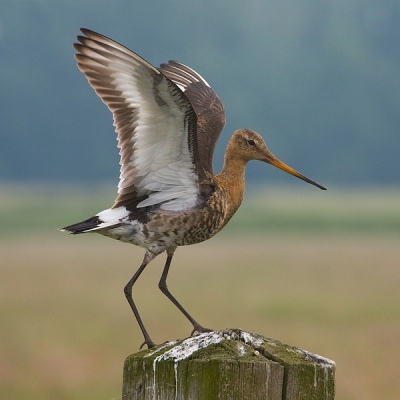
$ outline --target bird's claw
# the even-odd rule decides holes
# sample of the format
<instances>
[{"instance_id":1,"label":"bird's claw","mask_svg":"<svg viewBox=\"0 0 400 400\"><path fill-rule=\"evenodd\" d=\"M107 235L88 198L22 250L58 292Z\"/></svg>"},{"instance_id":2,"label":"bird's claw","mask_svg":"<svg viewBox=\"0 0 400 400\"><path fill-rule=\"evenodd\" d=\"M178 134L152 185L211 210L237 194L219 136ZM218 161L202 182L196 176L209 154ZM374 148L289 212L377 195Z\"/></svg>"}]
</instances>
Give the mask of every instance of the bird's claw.
<instances>
[{"instance_id":1,"label":"bird's claw","mask_svg":"<svg viewBox=\"0 0 400 400\"><path fill-rule=\"evenodd\" d=\"M192 331L190 335L192 337L195 333L196 332L200 334L203 333L207 332L211 332L214 330L206 328L205 328L200 325L194 325L194 329Z\"/></svg>"},{"instance_id":2,"label":"bird's claw","mask_svg":"<svg viewBox=\"0 0 400 400\"><path fill-rule=\"evenodd\" d=\"M139 348L140 351L142 349L144 345L147 345L149 349L156 346L156 344L151 340L145 340L141 345Z\"/></svg>"}]
</instances>

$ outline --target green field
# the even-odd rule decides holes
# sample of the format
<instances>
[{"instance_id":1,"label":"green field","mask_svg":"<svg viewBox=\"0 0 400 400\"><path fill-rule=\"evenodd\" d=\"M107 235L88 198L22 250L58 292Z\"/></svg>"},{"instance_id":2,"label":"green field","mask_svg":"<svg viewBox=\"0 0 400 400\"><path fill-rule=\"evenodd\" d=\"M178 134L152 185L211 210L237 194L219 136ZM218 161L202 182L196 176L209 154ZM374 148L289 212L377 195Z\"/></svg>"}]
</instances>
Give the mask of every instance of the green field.
<instances>
[{"instance_id":1,"label":"green field","mask_svg":"<svg viewBox=\"0 0 400 400\"><path fill-rule=\"evenodd\" d=\"M284 188L273 188L266 193L249 190L241 209L224 232L208 242L178 249L172 265L169 281L169 288L201 324L217 329L238 327L271 337L332 359L337 362L337 400L397 399L400 392L400 289L400 190L330 190L326 192L315 190L290 191ZM126 302L122 289L142 260L142 249L95 235L73 236L58 232L56 228L88 217L113 203L114 193L107 186L79 190L45 186L20 187L0 186L0 314L0 398L17 400L84 399L121 399L122 370L124 358L137 350L143 338ZM148 330L156 342L186 337L192 327L157 288L165 257L160 256L146 270L135 287L134 295Z\"/></svg>"},{"instance_id":2,"label":"green field","mask_svg":"<svg viewBox=\"0 0 400 400\"><path fill-rule=\"evenodd\" d=\"M268 232L273 233L337 233L400 234L400 190L372 188L361 190L347 190L330 188L326 193L304 184L292 189L275 187L269 190L259 190L248 188L243 204L225 230L225 235L240 234L244 229L247 234ZM22 232L37 232L54 233L55 228L83 219L111 206L116 196L116 190L113 186L101 185L85 188L77 185L51 186L43 184L32 184L27 186L0 185L0 223L2 236L18 235Z\"/></svg>"}]
</instances>

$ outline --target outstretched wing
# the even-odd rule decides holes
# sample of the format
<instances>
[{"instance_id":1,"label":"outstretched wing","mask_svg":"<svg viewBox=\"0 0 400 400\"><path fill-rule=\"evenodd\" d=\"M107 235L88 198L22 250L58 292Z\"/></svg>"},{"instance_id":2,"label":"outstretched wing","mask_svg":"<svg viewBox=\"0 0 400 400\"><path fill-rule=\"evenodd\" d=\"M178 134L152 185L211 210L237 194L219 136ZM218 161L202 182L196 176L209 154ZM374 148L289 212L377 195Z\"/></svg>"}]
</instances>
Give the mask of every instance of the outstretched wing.
<instances>
[{"instance_id":1,"label":"outstretched wing","mask_svg":"<svg viewBox=\"0 0 400 400\"><path fill-rule=\"evenodd\" d=\"M222 103L216 94L206 81L197 73L190 68L176 61L171 60L166 64L161 64L159 69L164 75L175 83L185 94L190 101L197 115L197 136L198 150L201 163L204 169L213 175L212 160L216 143L221 132L226 123L225 116L225 111Z\"/></svg>"},{"instance_id":2,"label":"outstretched wing","mask_svg":"<svg viewBox=\"0 0 400 400\"><path fill-rule=\"evenodd\" d=\"M121 171L117 197L113 209L140 200L138 208L158 204L163 210L184 210L195 206L200 192L199 180L203 179L204 173L198 156L196 133L197 117L190 102L177 85L146 61L125 47L106 37L86 29L80 29L85 36L78 36L79 43L73 45L79 53L75 55L80 70L84 73L90 84L102 100L113 113L121 159Z\"/></svg>"}]
</instances>

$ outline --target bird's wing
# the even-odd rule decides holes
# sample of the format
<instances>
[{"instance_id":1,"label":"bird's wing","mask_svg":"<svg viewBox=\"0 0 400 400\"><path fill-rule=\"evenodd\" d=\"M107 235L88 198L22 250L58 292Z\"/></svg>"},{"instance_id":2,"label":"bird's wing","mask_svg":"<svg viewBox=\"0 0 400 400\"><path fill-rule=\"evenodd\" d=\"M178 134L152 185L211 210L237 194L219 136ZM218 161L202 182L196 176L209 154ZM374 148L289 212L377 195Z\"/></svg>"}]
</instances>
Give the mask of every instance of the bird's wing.
<instances>
[{"instance_id":1,"label":"bird's wing","mask_svg":"<svg viewBox=\"0 0 400 400\"><path fill-rule=\"evenodd\" d=\"M125 47L106 37L86 29L81 29L85 36L78 36L78 42L74 46L79 53L75 55L80 70L84 73L90 84L102 100L113 113L121 159L121 171L117 198L113 208L130 204L142 198L137 207L158 205L165 210L183 210L195 206L200 192L199 183L204 174L197 153L196 129L197 117L188 99L176 85L146 61Z\"/></svg>"},{"instance_id":2,"label":"bird's wing","mask_svg":"<svg viewBox=\"0 0 400 400\"><path fill-rule=\"evenodd\" d=\"M159 69L164 75L175 83L185 94L191 103L197 115L197 136L198 150L201 163L204 169L213 175L212 161L215 146L219 136L225 124L225 111L222 103L216 94L206 81L197 73L190 68L176 61L171 60L166 64L161 64Z\"/></svg>"}]
</instances>

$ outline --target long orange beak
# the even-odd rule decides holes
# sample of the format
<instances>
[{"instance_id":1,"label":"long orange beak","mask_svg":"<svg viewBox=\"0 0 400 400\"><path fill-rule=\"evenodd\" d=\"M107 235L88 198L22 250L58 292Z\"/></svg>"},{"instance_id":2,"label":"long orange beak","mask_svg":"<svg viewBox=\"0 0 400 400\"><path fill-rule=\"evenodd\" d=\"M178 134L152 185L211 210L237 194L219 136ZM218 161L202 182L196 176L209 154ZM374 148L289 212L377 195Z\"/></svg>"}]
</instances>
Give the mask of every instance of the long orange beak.
<instances>
[{"instance_id":1,"label":"long orange beak","mask_svg":"<svg viewBox=\"0 0 400 400\"><path fill-rule=\"evenodd\" d=\"M326 188L312 180L301 174L278 159L271 153L270 152L264 161L290 174L311 184L323 190L327 190Z\"/></svg>"}]
</instances>

